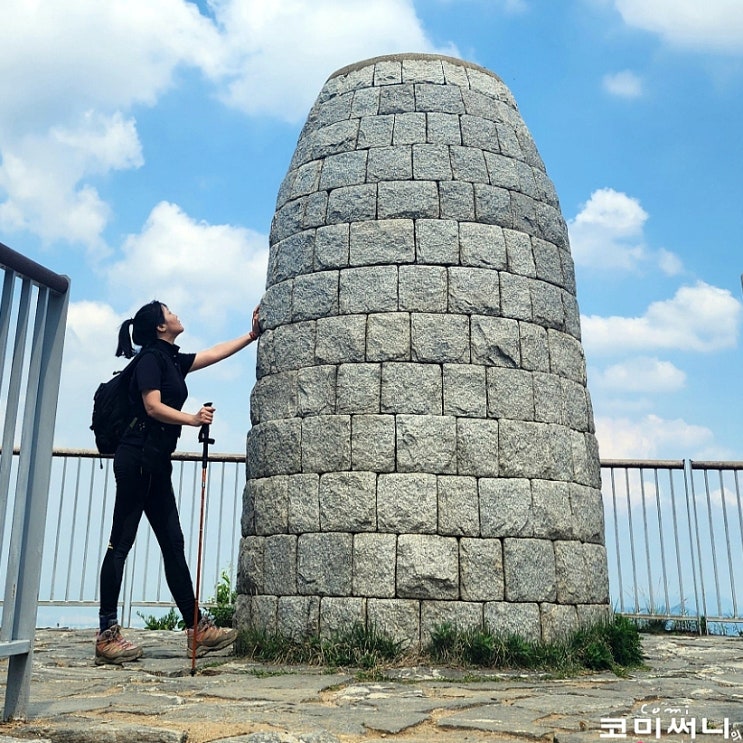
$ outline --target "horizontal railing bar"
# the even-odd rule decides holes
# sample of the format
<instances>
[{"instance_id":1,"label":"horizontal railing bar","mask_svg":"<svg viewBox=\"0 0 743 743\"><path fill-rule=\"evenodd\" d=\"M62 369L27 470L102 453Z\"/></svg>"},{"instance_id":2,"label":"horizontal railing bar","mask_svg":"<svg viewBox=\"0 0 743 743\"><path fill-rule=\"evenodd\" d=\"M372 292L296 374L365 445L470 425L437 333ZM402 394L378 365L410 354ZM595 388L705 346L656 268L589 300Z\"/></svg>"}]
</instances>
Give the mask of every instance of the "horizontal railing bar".
<instances>
[{"instance_id":1,"label":"horizontal railing bar","mask_svg":"<svg viewBox=\"0 0 743 743\"><path fill-rule=\"evenodd\" d=\"M0 642L0 657L8 657L28 653L31 647L31 642L28 640L15 640L17 641Z\"/></svg>"},{"instance_id":2,"label":"horizontal railing bar","mask_svg":"<svg viewBox=\"0 0 743 743\"><path fill-rule=\"evenodd\" d=\"M645 460L623 459L608 459L604 460L600 460L601 467L612 468L630 468L653 469L684 469L684 460Z\"/></svg>"},{"instance_id":3,"label":"horizontal railing bar","mask_svg":"<svg viewBox=\"0 0 743 743\"><path fill-rule=\"evenodd\" d=\"M70 279L66 276L58 274L15 251L2 243L0 243L0 266L7 268L39 285L47 287L58 294L64 294L68 291L70 284Z\"/></svg>"},{"instance_id":4,"label":"horizontal railing bar","mask_svg":"<svg viewBox=\"0 0 743 743\"><path fill-rule=\"evenodd\" d=\"M743 469L743 461L697 461L691 460L690 465L693 470L739 470Z\"/></svg>"},{"instance_id":5,"label":"horizontal railing bar","mask_svg":"<svg viewBox=\"0 0 743 743\"><path fill-rule=\"evenodd\" d=\"M60 448L55 448L52 453L53 457L91 459L112 459L114 455L102 454L94 450L86 449ZM245 455L230 453L209 452L208 457L210 462L241 463L245 461ZM171 455L171 459L178 461L201 461L203 454L196 452L184 452L176 451ZM14 455L20 455L20 447L14 447L13 452ZM0 454L2 454L2 447L0 447Z\"/></svg>"}]
</instances>

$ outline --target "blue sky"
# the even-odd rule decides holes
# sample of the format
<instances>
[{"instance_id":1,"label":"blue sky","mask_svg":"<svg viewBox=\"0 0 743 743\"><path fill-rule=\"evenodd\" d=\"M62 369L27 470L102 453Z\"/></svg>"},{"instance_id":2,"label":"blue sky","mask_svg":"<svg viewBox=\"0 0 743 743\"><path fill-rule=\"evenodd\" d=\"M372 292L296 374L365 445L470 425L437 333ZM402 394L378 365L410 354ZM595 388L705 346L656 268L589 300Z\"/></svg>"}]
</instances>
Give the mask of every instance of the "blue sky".
<instances>
[{"instance_id":1,"label":"blue sky","mask_svg":"<svg viewBox=\"0 0 743 743\"><path fill-rule=\"evenodd\" d=\"M589 380L602 458L743 459L743 406L738 384L743 366L741 343L742 202L743 4L738 0L387 0L70 0L4 4L0 19L0 241L72 279L72 296L56 437L58 446L92 447L89 425L92 391L121 364L114 357L117 326L152 297L167 302L185 323L181 347L194 351L245 331L264 288L269 228L277 194L308 111L328 76L341 67L377 55L406 51L444 53L483 65L500 76L512 91L556 187L570 231ZM188 410L212 399L218 410L213 430L216 451L242 451L249 422L249 395L254 383L255 349L191 377ZM183 433L182 449L198 450L195 430Z\"/></svg>"}]
</instances>

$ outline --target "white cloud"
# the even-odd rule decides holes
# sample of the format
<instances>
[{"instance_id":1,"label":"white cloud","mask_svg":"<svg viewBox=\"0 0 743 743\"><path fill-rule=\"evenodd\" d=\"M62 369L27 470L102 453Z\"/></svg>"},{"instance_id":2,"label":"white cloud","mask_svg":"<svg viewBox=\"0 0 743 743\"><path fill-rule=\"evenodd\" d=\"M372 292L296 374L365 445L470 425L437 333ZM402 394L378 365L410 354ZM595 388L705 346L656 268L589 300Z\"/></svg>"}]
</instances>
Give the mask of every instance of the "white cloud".
<instances>
[{"instance_id":1,"label":"white cloud","mask_svg":"<svg viewBox=\"0 0 743 743\"><path fill-rule=\"evenodd\" d=\"M712 444L714 437L712 432L705 427L690 424L681 419L669 420L651 414L639 419L596 417L595 424L601 459L650 459L669 458L664 454L669 451L682 453L675 458L704 449Z\"/></svg>"},{"instance_id":2,"label":"white cloud","mask_svg":"<svg viewBox=\"0 0 743 743\"><path fill-rule=\"evenodd\" d=\"M669 43L691 49L739 54L743 51L743 4L738 0L662 0L614 0L615 6L627 24L659 35Z\"/></svg>"},{"instance_id":3,"label":"white cloud","mask_svg":"<svg viewBox=\"0 0 743 743\"><path fill-rule=\"evenodd\" d=\"M726 290L711 286L703 282L698 282L695 286L685 286L680 288L672 299L652 303L642 317L617 317L583 316L581 320L584 347L591 353L619 353L636 350L659 349L671 349L699 352L708 352L735 346L743 310L740 303Z\"/></svg>"},{"instance_id":4,"label":"white cloud","mask_svg":"<svg viewBox=\"0 0 743 743\"><path fill-rule=\"evenodd\" d=\"M168 304L173 311L180 315L186 327L224 326L235 307L243 307L247 318L263 292L267 267L267 237L247 229L226 225L212 225L194 220L173 203L161 202L152 211L141 233L129 236L124 243L122 260L111 267L107 275L113 296L130 305L133 311L154 297Z\"/></svg>"},{"instance_id":5,"label":"white cloud","mask_svg":"<svg viewBox=\"0 0 743 743\"><path fill-rule=\"evenodd\" d=\"M605 75L602 80L602 84L605 90L610 94L617 97L630 99L642 96L643 92L643 87L641 78L630 70L625 70L617 73Z\"/></svg>"},{"instance_id":6,"label":"white cloud","mask_svg":"<svg viewBox=\"0 0 743 743\"><path fill-rule=\"evenodd\" d=\"M227 67L212 70L213 76L226 82L226 88L221 96L229 105L251 114L266 114L296 122L303 118L329 75L339 68L373 56L401 52L432 52L436 49L423 30L411 0L274 0L268 4L263 0L214 0L212 6L223 34L223 41L229 60ZM456 50L448 46L446 53L455 54Z\"/></svg>"},{"instance_id":7,"label":"white cloud","mask_svg":"<svg viewBox=\"0 0 743 743\"><path fill-rule=\"evenodd\" d=\"M6 197L0 204L0 228L6 231L29 230L48 242L63 240L68 243L84 245L89 251L99 253L105 248L100 237L111 212L94 187L83 182L87 176L104 174L112 170L135 168L143 164L141 146L134 121L123 117L118 111L108 116L88 110L74 123L52 127L46 135L28 135L3 148L0 169L0 193Z\"/></svg>"},{"instance_id":8,"label":"white cloud","mask_svg":"<svg viewBox=\"0 0 743 743\"><path fill-rule=\"evenodd\" d=\"M644 225L649 216L637 199L610 188L602 188L593 192L576 217L568 221L572 254L577 265L604 270L633 272L652 262L665 273L679 273L681 264L680 260L667 250L652 251L646 246L644 236Z\"/></svg>"},{"instance_id":9,"label":"white cloud","mask_svg":"<svg viewBox=\"0 0 743 743\"><path fill-rule=\"evenodd\" d=\"M686 374L670 362L650 357L635 357L607 367L601 370L593 370L591 374L591 386L616 391L630 392L663 393L675 392L683 388L686 382Z\"/></svg>"}]
</instances>

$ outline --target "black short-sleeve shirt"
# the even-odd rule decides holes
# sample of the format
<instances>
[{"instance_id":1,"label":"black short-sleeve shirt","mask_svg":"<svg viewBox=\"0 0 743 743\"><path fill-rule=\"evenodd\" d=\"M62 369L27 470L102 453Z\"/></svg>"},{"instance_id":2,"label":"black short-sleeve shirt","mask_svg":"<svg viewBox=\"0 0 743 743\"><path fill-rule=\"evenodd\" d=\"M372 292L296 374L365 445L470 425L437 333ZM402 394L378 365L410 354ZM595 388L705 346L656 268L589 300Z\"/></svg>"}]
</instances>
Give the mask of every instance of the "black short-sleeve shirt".
<instances>
[{"instance_id":1,"label":"black short-sleeve shirt","mask_svg":"<svg viewBox=\"0 0 743 743\"><path fill-rule=\"evenodd\" d=\"M129 389L130 399L139 421L147 421L147 425L138 425L128 430L122 438L122 443L138 445L142 445L147 435L147 426L158 428L168 454L174 450L181 431L181 425L159 423L145 414L142 392L146 390L159 390L163 403L180 411L188 396L188 390L184 378L190 370L196 354L181 353L179 347L159 339L155 343L139 352L144 354L136 366Z\"/></svg>"}]
</instances>

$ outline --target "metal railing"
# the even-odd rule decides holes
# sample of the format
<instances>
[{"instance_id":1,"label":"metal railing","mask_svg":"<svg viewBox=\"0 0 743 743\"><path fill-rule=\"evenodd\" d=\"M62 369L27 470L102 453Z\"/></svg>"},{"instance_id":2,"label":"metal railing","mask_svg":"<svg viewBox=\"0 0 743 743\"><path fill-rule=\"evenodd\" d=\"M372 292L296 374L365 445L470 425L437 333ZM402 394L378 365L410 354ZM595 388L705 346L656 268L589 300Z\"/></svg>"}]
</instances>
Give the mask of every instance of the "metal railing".
<instances>
[{"instance_id":1,"label":"metal railing","mask_svg":"<svg viewBox=\"0 0 743 743\"><path fill-rule=\"evenodd\" d=\"M725 630L743 622L739 599L743 594L743 503L740 484L743 462L661 461L614 460L601 462L606 521L605 528L611 595L616 610L631 617L688 624L703 632L712 625L721 625Z\"/></svg>"},{"instance_id":2,"label":"metal railing","mask_svg":"<svg viewBox=\"0 0 743 743\"><path fill-rule=\"evenodd\" d=\"M44 538L44 562L39 591L39 626L96 626L98 621L99 572L109 537L115 494L112 459L90 450L54 449L47 526ZM202 603L208 605L216 596L217 586L226 580L234 587L236 578L245 472L244 455L210 453L206 480L201 592ZM127 559L119 606L119 620L124 627L141 622L136 615L149 615L175 607L165 582L159 546L147 521L143 516L134 546ZM195 566L199 528L202 460L201 454L177 452L173 456L173 485L186 544L186 556L190 566Z\"/></svg>"},{"instance_id":3,"label":"metal railing","mask_svg":"<svg viewBox=\"0 0 743 743\"><path fill-rule=\"evenodd\" d=\"M617 612L636 618L692 624L698 629L717 623L727 625L743 622L740 602L743 595L743 497L740 484L743 462L715 462L607 460L602 463L605 528L611 602ZM94 626L97 620L98 574L107 541L115 492L110 460L88 450L55 450L39 604L41 625ZM237 569L245 469L243 455L211 454L207 481L202 600L213 598L224 573L234 588ZM120 607L122 625L141 624L140 613L156 614L174 607L162 574L159 549L145 520L127 562ZM200 454L175 453L173 479L190 565L195 565L200 495Z\"/></svg>"},{"instance_id":4,"label":"metal railing","mask_svg":"<svg viewBox=\"0 0 743 743\"><path fill-rule=\"evenodd\" d=\"M53 440L69 294L69 279L54 273L0 243L0 262L4 275L0 307L0 389L5 403L0 409L2 428L0 463L0 552L4 565L3 611L0 632L0 657L9 657L3 719L23 716L27 706L37 614L37 596L42 563L43 541L50 476ZM12 452L17 435L20 439L21 454L14 469ZM2 386L6 371L9 372L7 387ZM22 402L23 413L18 420Z\"/></svg>"}]
</instances>

